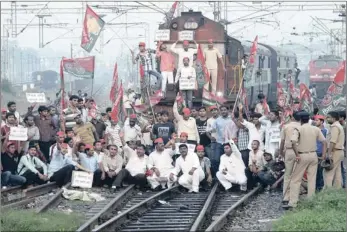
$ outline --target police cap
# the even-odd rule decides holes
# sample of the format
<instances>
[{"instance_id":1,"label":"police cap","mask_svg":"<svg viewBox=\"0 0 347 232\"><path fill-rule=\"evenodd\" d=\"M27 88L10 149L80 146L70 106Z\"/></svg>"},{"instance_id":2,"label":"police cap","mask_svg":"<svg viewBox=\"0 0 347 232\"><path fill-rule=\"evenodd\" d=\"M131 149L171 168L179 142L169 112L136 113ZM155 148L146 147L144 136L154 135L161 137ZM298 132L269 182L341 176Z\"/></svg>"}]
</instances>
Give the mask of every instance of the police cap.
<instances>
[{"instance_id":1,"label":"police cap","mask_svg":"<svg viewBox=\"0 0 347 232\"><path fill-rule=\"evenodd\" d=\"M310 114L309 113L305 111L300 111L302 112L298 112L299 115L301 119L306 119L306 120L310 118Z\"/></svg>"}]
</instances>

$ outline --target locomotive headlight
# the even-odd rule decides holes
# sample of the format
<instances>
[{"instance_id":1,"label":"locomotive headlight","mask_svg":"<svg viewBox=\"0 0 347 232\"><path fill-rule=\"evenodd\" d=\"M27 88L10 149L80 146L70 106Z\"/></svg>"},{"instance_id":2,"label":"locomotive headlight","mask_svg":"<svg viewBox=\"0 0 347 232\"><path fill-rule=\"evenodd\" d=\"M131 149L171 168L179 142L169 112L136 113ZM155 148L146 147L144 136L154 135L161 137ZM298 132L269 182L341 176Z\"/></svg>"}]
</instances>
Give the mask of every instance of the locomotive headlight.
<instances>
[{"instance_id":1,"label":"locomotive headlight","mask_svg":"<svg viewBox=\"0 0 347 232\"><path fill-rule=\"evenodd\" d=\"M223 95L223 93L221 92L217 92L217 96L220 97L224 96Z\"/></svg>"},{"instance_id":2,"label":"locomotive headlight","mask_svg":"<svg viewBox=\"0 0 347 232\"><path fill-rule=\"evenodd\" d=\"M198 28L198 23L196 22L186 22L184 25L184 29L194 30Z\"/></svg>"},{"instance_id":3,"label":"locomotive headlight","mask_svg":"<svg viewBox=\"0 0 347 232\"><path fill-rule=\"evenodd\" d=\"M172 24L172 28L175 29L177 29L178 25L176 22Z\"/></svg>"}]
</instances>

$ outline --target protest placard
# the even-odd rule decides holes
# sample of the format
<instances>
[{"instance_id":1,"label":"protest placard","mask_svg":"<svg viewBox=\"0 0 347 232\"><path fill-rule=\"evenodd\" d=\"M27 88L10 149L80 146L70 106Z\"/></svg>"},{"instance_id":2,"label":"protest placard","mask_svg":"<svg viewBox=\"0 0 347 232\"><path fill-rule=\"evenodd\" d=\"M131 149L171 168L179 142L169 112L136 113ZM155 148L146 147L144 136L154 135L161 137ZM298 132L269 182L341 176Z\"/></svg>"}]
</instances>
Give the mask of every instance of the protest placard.
<instances>
[{"instance_id":1,"label":"protest placard","mask_svg":"<svg viewBox=\"0 0 347 232\"><path fill-rule=\"evenodd\" d=\"M28 102L31 103L44 103L46 102L46 98L45 93L26 93L26 97Z\"/></svg>"},{"instance_id":2,"label":"protest placard","mask_svg":"<svg viewBox=\"0 0 347 232\"><path fill-rule=\"evenodd\" d=\"M170 30L157 30L155 36L155 41L169 41L170 39Z\"/></svg>"},{"instance_id":3,"label":"protest placard","mask_svg":"<svg viewBox=\"0 0 347 232\"><path fill-rule=\"evenodd\" d=\"M194 31L180 31L178 34L179 40L181 41L186 40L190 41L194 40Z\"/></svg>"},{"instance_id":4,"label":"protest placard","mask_svg":"<svg viewBox=\"0 0 347 232\"><path fill-rule=\"evenodd\" d=\"M179 80L179 86L180 90L195 90L196 88L196 79L194 78L185 78L181 77Z\"/></svg>"},{"instance_id":5,"label":"protest placard","mask_svg":"<svg viewBox=\"0 0 347 232\"><path fill-rule=\"evenodd\" d=\"M93 178L93 173L90 173L82 171L73 171L72 176L72 187L88 188L92 188Z\"/></svg>"},{"instance_id":6,"label":"protest placard","mask_svg":"<svg viewBox=\"0 0 347 232\"><path fill-rule=\"evenodd\" d=\"M10 131L9 140L18 141L27 141L28 139L28 129L23 127L10 127Z\"/></svg>"}]
</instances>

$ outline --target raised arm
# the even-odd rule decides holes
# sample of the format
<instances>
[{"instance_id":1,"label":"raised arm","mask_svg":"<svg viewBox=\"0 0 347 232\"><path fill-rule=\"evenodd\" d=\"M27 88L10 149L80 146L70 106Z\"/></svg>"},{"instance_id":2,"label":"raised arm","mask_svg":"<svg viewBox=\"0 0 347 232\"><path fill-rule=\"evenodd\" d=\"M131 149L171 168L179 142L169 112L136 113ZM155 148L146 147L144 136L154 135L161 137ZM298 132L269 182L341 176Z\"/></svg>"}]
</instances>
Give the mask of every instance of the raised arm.
<instances>
[{"instance_id":1,"label":"raised arm","mask_svg":"<svg viewBox=\"0 0 347 232\"><path fill-rule=\"evenodd\" d=\"M179 49L176 48L176 47L178 40L176 42L171 45L170 49L173 53L178 54L179 53Z\"/></svg>"}]
</instances>

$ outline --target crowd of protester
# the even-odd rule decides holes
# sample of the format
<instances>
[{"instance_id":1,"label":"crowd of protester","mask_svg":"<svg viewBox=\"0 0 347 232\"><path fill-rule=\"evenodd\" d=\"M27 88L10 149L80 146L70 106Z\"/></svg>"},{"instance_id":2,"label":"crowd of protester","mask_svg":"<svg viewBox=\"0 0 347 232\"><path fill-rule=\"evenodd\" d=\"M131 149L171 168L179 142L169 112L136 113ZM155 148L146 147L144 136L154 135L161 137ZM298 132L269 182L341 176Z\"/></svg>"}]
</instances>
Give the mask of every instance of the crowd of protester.
<instances>
[{"instance_id":1,"label":"crowd of protester","mask_svg":"<svg viewBox=\"0 0 347 232\"><path fill-rule=\"evenodd\" d=\"M137 115L130 110L125 122L117 122L111 119L111 107L104 112L92 109L95 103L92 99L84 99L77 95L71 95L68 106L61 115L54 106L39 106L36 114L30 106L23 116L17 111L15 102L8 102L7 108L2 108L1 134L2 147L1 162L1 188L20 185L24 188L55 181L60 187L71 181L72 171L77 170L94 173L93 186L106 187L116 190L122 187L123 183L134 184L141 189L151 188L155 191L170 187L177 183L191 192L207 191L215 181L219 181L225 192L237 188L241 191L248 191L261 184L266 189L283 188L283 206L287 208L296 207L300 193L305 190L309 196L322 189L331 187L340 188L345 187L345 169L343 165L344 151L346 143L345 132L345 112L330 112L326 117L319 115L309 115L306 111L293 112L290 122L283 123L283 112L273 109L267 109L261 101L250 112L246 112L241 104L236 107L218 106L191 108L184 108L181 113L177 107L177 101L173 107L173 115L166 111L157 112L154 116L152 111ZM10 140L11 127L27 127L27 141Z\"/></svg>"}]
</instances>

